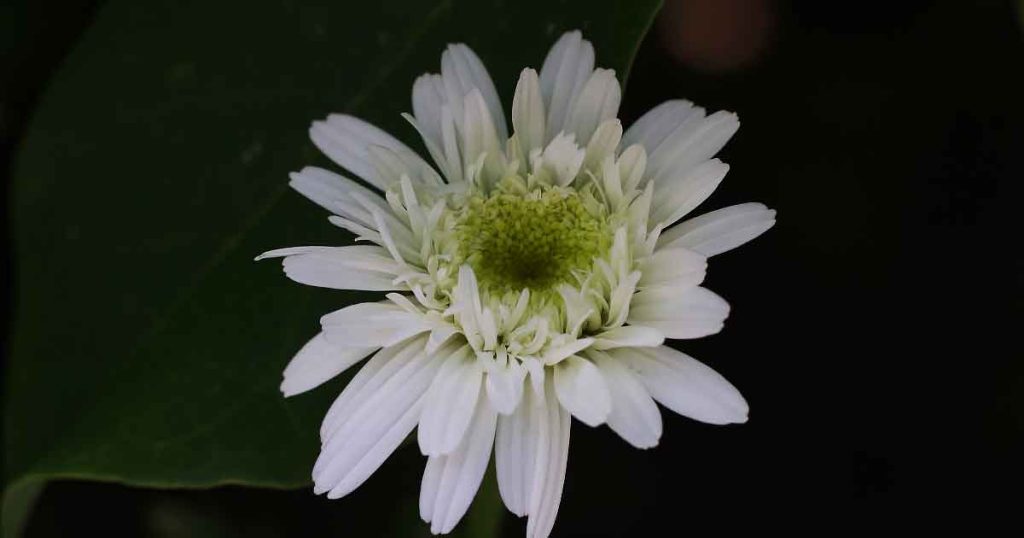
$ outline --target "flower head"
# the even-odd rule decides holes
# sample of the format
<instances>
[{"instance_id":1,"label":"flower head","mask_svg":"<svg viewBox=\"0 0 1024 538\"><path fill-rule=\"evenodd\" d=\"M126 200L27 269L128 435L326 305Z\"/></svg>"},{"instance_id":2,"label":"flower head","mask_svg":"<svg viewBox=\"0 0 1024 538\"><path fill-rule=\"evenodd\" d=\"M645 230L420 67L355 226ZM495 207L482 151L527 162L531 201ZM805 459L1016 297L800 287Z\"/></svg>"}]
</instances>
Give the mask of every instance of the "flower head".
<instances>
[{"instance_id":1,"label":"flower head","mask_svg":"<svg viewBox=\"0 0 1024 538\"><path fill-rule=\"evenodd\" d=\"M286 275L300 283L331 288L388 292L381 302L355 304L322 317L322 331L301 349L285 370L281 389L287 397L311 389L367 357L371 357L328 410L321 429L322 450L313 470L315 491L336 499L356 489L416 428L419 448L428 458L421 489L420 514L436 534L450 532L467 510L494 450L500 495L512 513L529 516L527 535L546 537L554 524L566 468L571 415L591 427L606 423L634 447L656 446L663 427L656 401L679 414L714 424L745 422L748 406L737 390L711 368L663 344L664 340L696 338L719 332L730 308L722 298L703 287L707 258L745 243L774 225L774 211L755 203L737 205L679 222L717 187L729 167L713 157L740 126L734 113L710 113L686 101L669 101L648 112L624 133L617 115L621 89L613 71L594 67L593 47L576 31L560 37L539 72L525 68L516 87L511 114L511 136L493 83L479 58L465 45L451 45L442 56L441 74L422 75L413 86L411 123L423 138L433 165L388 134L357 118L338 114L312 124L313 144L364 183L311 166L291 175L291 187L332 213L329 220L368 244L342 247L298 247L269 251L258 258L283 257Z\"/></svg>"}]
</instances>

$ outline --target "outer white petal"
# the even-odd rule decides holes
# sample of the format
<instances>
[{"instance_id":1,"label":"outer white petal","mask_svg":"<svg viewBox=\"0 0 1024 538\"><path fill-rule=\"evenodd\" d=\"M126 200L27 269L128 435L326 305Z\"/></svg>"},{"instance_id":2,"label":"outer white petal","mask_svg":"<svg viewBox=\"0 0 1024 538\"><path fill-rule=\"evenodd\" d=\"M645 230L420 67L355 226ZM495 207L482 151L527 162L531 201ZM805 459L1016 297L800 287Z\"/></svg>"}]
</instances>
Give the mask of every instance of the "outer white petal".
<instances>
[{"instance_id":1,"label":"outer white petal","mask_svg":"<svg viewBox=\"0 0 1024 538\"><path fill-rule=\"evenodd\" d=\"M531 483L536 455L535 441L531 441L538 414L542 412L543 408L535 404L532 385L525 383L523 399L512 414L499 416L496 436L495 455L496 469L499 492L504 503L511 512L521 517L528 513L529 505L529 488Z\"/></svg>"},{"instance_id":2,"label":"outer white petal","mask_svg":"<svg viewBox=\"0 0 1024 538\"><path fill-rule=\"evenodd\" d=\"M321 332L305 344L289 363L283 373L283 381L279 389L287 397L302 393L316 387L340 374L349 367L363 359L377 349L376 347L342 347L329 343Z\"/></svg>"},{"instance_id":3,"label":"outer white petal","mask_svg":"<svg viewBox=\"0 0 1024 538\"><path fill-rule=\"evenodd\" d=\"M426 336L421 335L383 349L378 352L361 368L331 405L323 420L320 431L321 442L326 443L346 423L360 403L373 394L405 364L424 350L427 340Z\"/></svg>"},{"instance_id":4,"label":"outer white petal","mask_svg":"<svg viewBox=\"0 0 1024 538\"><path fill-rule=\"evenodd\" d=\"M656 446L662 433L662 423L659 410L647 390L634 373L615 359L602 352L589 350L588 355L594 360L601 372L609 390L612 408L607 420L609 427L633 446L643 449Z\"/></svg>"},{"instance_id":5,"label":"outer white petal","mask_svg":"<svg viewBox=\"0 0 1024 538\"><path fill-rule=\"evenodd\" d=\"M641 291L635 294L631 306L628 320L630 324L655 328L668 338L683 339L698 338L719 332L722 328L729 311L729 305L724 299L703 287L680 290L661 287Z\"/></svg>"},{"instance_id":6,"label":"outer white petal","mask_svg":"<svg viewBox=\"0 0 1024 538\"><path fill-rule=\"evenodd\" d=\"M494 121L479 91L475 88L465 98L465 110L463 126L462 153L464 169L477 163L482 155L487 155L485 165L491 164L502 155L502 149L499 134L496 130Z\"/></svg>"},{"instance_id":7,"label":"outer white petal","mask_svg":"<svg viewBox=\"0 0 1024 538\"><path fill-rule=\"evenodd\" d=\"M547 113L546 132L546 140L550 140L561 131L563 131L574 101L593 71L594 63L594 51L590 42L582 39L582 35L578 30L565 34L555 43L545 59L540 74L540 85Z\"/></svg>"},{"instance_id":8,"label":"outer white petal","mask_svg":"<svg viewBox=\"0 0 1024 538\"><path fill-rule=\"evenodd\" d=\"M407 289L404 285L394 283L395 277L403 270L385 250L379 246L356 245L343 247L296 247L266 252L255 259L259 260L267 258L284 256L283 267L287 276L297 282L309 285L337 289L384 291Z\"/></svg>"},{"instance_id":9,"label":"outer white petal","mask_svg":"<svg viewBox=\"0 0 1024 538\"><path fill-rule=\"evenodd\" d=\"M720 209L688 220L670 229L661 235L658 242L659 248L667 248L684 247L703 254L709 257L735 248L759 236L774 225L776 212L759 203L746 203Z\"/></svg>"},{"instance_id":10,"label":"outer white petal","mask_svg":"<svg viewBox=\"0 0 1024 538\"><path fill-rule=\"evenodd\" d=\"M532 437L536 453L530 489L529 515L526 534L526 538L546 538L552 530L560 503L566 471L570 436L570 415L558 402L550 375L545 383L543 399L538 414L535 433Z\"/></svg>"},{"instance_id":11,"label":"outer white petal","mask_svg":"<svg viewBox=\"0 0 1024 538\"><path fill-rule=\"evenodd\" d=\"M524 156L528 157L534 149L542 149L544 145L545 124L544 107L537 72L532 69L528 68L523 70L518 81L512 105L512 121L515 134L518 138Z\"/></svg>"},{"instance_id":12,"label":"outer white petal","mask_svg":"<svg viewBox=\"0 0 1024 538\"><path fill-rule=\"evenodd\" d=\"M603 69L596 69L591 75L588 80L574 100L565 125L565 131L574 133L581 144L588 142L599 125L604 121L616 117L621 99L621 88L613 70Z\"/></svg>"},{"instance_id":13,"label":"outer white petal","mask_svg":"<svg viewBox=\"0 0 1024 538\"><path fill-rule=\"evenodd\" d=\"M468 427L481 392L483 371L479 363L466 346L455 353L448 359L435 379L426 397L418 431L418 440L421 452L429 457L450 453L458 447Z\"/></svg>"},{"instance_id":14,"label":"outer white petal","mask_svg":"<svg viewBox=\"0 0 1024 538\"><path fill-rule=\"evenodd\" d=\"M622 137L622 128L621 123L616 117L602 122L590 138L586 146L586 154L583 168L597 170L604 165L605 160L616 156L616 150ZM615 170L621 176L621 170Z\"/></svg>"},{"instance_id":15,"label":"outer white petal","mask_svg":"<svg viewBox=\"0 0 1024 538\"><path fill-rule=\"evenodd\" d=\"M705 256L694 251L683 248L664 248L656 251L653 255L642 262L641 267L642 276L638 284L639 289L666 286L681 291L699 285L704 279L706 273L707 261Z\"/></svg>"},{"instance_id":16,"label":"outer white petal","mask_svg":"<svg viewBox=\"0 0 1024 538\"><path fill-rule=\"evenodd\" d=\"M497 415L482 397L476 404L472 422L463 441L455 451L445 456L431 456L428 460L424 473L419 501L420 515L425 522L431 523L431 532L435 534L450 532L467 511L477 491L485 473L494 441Z\"/></svg>"},{"instance_id":17,"label":"outer white petal","mask_svg":"<svg viewBox=\"0 0 1024 538\"><path fill-rule=\"evenodd\" d=\"M594 336L593 349L603 350L621 347L649 347L661 345L664 341L664 336L658 331L652 328L626 325L614 328Z\"/></svg>"},{"instance_id":18,"label":"outer white petal","mask_svg":"<svg viewBox=\"0 0 1024 538\"><path fill-rule=\"evenodd\" d=\"M335 214L357 222L365 226L372 226L372 217L360 204L356 203L352 197L354 192L382 209L386 209L387 202L373 191L358 184L354 181L338 174L318 167L306 166L301 171L291 173L289 185L295 190L315 203Z\"/></svg>"},{"instance_id":19,"label":"outer white petal","mask_svg":"<svg viewBox=\"0 0 1024 538\"><path fill-rule=\"evenodd\" d=\"M651 210L650 223L655 224L671 225L690 212L711 195L727 174L729 166L716 159L712 159L696 166L678 178L668 177L658 183L656 189L657 193Z\"/></svg>"},{"instance_id":20,"label":"outer white petal","mask_svg":"<svg viewBox=\"0 0 1024 538\"><path fill-rule=\"evenodd\" d=\"M649 152L648 172L655 182L665 181L669 178L682 176L698 165L715 155L728 141L739 128L738 117L732 112L719 111L696 122L699 116L695 114L680 124L657 149Z\"/></svg>"},{"instance_id":21,"label":"outer white petal","mask_svg":"<svg viewBox=\"0 0 1024 538\"><path fill-rule=\"evenodd\" d=\"M461 96L465 96L474 89L478 90L490 111L490 115L494 122L499 137L504 141L508 136L504 113L495 87L484 65L477 55L465 44L451 44L443 54L441 63L442 77L446 85L454 84Z\"/></svg>"},{"instance_id":22,"label":"outer white petal","mask_svg":"<svg viewBox=\"0 0 1024 538\"><path fill-rule=\"evenodd\" d=\"M682 123L694 114L698 114L703 119L703 110L686 100L669 100L651 109L632 124L623 136L622 146L626 147L635 144L639 144L649 153L657 149L668 136Z\"/></svg>"},{"instance_id":23,"label":"outer white petal","mask_svg":"<svg viewBox=\"0 0 1024 538\"><path fill-rule=\"evenodd\" d=\"M604 422L611 410L610 394L602 376L597 367L590 361L575 355L554 366L554 385L559 402L568 411L579 420L590 426L596 426Z\"/></svg>"},{"instance_id":24,"label":"outer white petal","mask_svg":"<svg viewBox=\"0 0 1024 538\"><path fill-rule=\"evenodd\" d=\"M396 139L378 128L360 119L345 114L330 114L326 120L313 122L309 132L311 139L317 147L338 164L373 185L383 190L388 186L377 176L370 158L369 149L371 145L382 146L396 152L415 169L428 165L411 150Z\"/></svg>"},{"instance_id":25,"label":"outer white petal","mask_svg":"<svg viewBox=\"0 0 1024 538\"><path fill-rule=\"evenodd\" d=\"M441 362L421 351L396 365L394 371L372 392L362 390L352 403L346 419L324 443L313 472L315 493L328 492L328 497L334 499L348 494L364 482L400 444L416 425L422 408L423 397Z\"/></svg>"},{"instance_id":26,"label":"outer white petal","mask_svg":"<svg viewBox=\"0 0 1024 538\"><path fill-rule=\"evenodd\" d=\"M339 345L352 346L369 346L388 347L410 337L430 330L432 326L424 316L411 313L394 304L384 303L359 303L328 314L321 318L321 325L328 340Z\"/></svg>"},{"instance_id":27,"label":"outer white petal","mask_svg":"<svg viewBox=\"0 0 1024 538\"><path fill-rule=\"evenodd\" d=\"M609 353L635 371L655 399L676 413L704 422L715 424L742 423L747 421L748 405L737 389L722 376L709 367L685 354L665 346L649 349L627 349L615 350Z\"/></svg>"}]
</instances>

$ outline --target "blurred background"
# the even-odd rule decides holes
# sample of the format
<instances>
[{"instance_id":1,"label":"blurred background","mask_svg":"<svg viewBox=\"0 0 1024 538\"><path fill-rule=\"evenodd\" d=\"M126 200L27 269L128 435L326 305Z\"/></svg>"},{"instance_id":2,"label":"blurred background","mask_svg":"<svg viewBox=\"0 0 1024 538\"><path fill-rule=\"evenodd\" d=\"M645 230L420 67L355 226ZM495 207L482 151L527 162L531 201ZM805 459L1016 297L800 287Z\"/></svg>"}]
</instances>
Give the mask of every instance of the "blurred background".
<instances>
[{"instance_id":1,"label":"blurred background","mask_svg":"<svg viewBox=\"0 0 1024 538\"><path fill-rule=\"evenodd\" d=\"M722 335L686 343L687 353L707 361L742 390L753 408L748 425L717 429L664 412L665 434L658 448L642 452L631 448L606 428L590 429L575 423L563 501L553 536L656 536L747 528L833 533L838 530L937 529L958 521L990 526L1018 520L1024 465L1024 356L1020 347L1024 160L1024 60L1021 3L1011 1L668 0L637 54L620 113L626 124L665 99L684 97L710 109L734 109L744 125L721 156L732 167L728 178L703 208L759 200L778 210L778 226L747 247L716 259L708 285L730 300L734 309ZM26 527L25 536L108 535L147 536L405 536L409 531L389 523L415 516L421 458L414 446L406 446L358 491L339 503L313 496L309 490L277 491L230 486L208 490L153 490L78 481L53 482L44 490ZM47 83L103 2L78 0L12 1L1 7L0 151L5 171ZM507 514L501 525L505 536L519 536L524 523Z\"/></svg>"}]
</instances>

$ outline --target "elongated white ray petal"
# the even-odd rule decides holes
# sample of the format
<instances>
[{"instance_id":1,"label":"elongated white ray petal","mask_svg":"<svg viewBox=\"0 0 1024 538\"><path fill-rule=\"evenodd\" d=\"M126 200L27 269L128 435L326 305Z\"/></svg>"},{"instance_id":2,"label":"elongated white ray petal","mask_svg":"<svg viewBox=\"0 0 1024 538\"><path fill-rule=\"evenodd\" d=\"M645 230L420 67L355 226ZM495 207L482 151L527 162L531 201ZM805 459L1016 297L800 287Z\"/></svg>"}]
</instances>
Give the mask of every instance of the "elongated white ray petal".
<instances>
[{"instance_id":1,"label":"elongated white ray petal","mask_svg":"<svg viewBox=\"0 0 1024 538\"><path fill-rule=\"evenodd\" d=\"M335 499L348 494L364 482L398 446L416 425L422 408L423 396L441 363L421 350L413 354L398 354L395 359L403 359L373 392L363 390L353 399L351 408L335 433L324 442L313 472L314 492L319 493L328 492L328 498Z\"/></svg>"},{"instance_id":2,"label":"elongated white ray petal","mask_svg":"<svg viewBox=\"0 0 1024 538\"><path fill-rule=\"evenodd\" d=\"M641 291L635 294L628 318L629 324L655 328L668 338L687 339L703 337L720 331L729 312L729 305L724 299L703 287L696 287L682 290L660 287Z\"/></svg>"},{"instance_id":3,"label":"elongated white ray petal","mask_svg":"<svg viewBox=\"0 0 1024 538\"><path fill-rule=\"evenodd\" d=\"M566 473L570 435L570 415L558 402L552 380L549 376L545 383L543 399L538 414L539 419L535 424L537 428L532 439L536 452L530 490L529 515L526 534L526 538L547 538L552 530L560 503Z\"/></svg>"},{"instance_id":4,"label":"elongated white ray petal","mask_svg":"<svg viewBox=\"0 0 1024 538\"><path fill-rule=\"evenodd\" d=\"M446 84L452 81L462 96L469 94L474 89L478 90L487 106L500 139L505 140L508 136L504 113L495 87L483 63L475 53L466 44L451 44L442 55L442 76Z\"/></svg>"},{"instance_id":5,"label":"elongated white ray petal","mask_svg":"<svg viewBox=\"0 0 1024 538\"><path fill-rule=\"evenodd\" d=\"M729 170L729 166L716 159L712 159L696 166L680 177L667 177L657 184L655 200L652 206L650 220L651 225L658 224L670 226L689 213L712 194L721 182Z\"/></svg>"},{"instance_id":6,"label":"elongated white ray petal","mask_svg":"<svg viewBox=\"0 0 1024 538\"><path fill-rule=\"evenodd\" d=\"M372 226L372 218L366 210L354 201L351 194L358 193L381 209L385 209L388 205L377 193L358 184L350 179L330 171L318 167L306 166L301 171L291 173L289 186L310 200L335 214L357 222L365 226Z\"/></svg>"},{"instance_id":7,"label":"elongated white ray petal","mask_svg":"<svg viewBox=\"0 0 1024 538\"><path fill-rule=\"evenodd\" d=\"M546 142L563 131L574 101L593 71L594 65L594 50L590 42L583 39L580 32L574 31L565 34L555 43L545 59L540 74L540 86L547 113L546 132Z\"/></svg>"},{"instance_id":8,"label":"elongated white ray petal","mask_svg":"<svg viewBox=\"0 0 1024 538\"><path fill-rule=\"evenodd\" d=\"M491 165L501 154L502 147L495 126L494 120L479 91L475 88L465 98L465 111L463 125L462 153L464 169L474 165L483 155L485 165Z\"/></svg>"},{"instance_id":9,"label":"elongated white ray petal","mask_svg":"<svg viewBox=\"0 0 1024 538\"><path fill-rule=\"evenodd\" d=\"M554 385L559 403L569 412L578 419L588 425L594 427L604 422L611 410L611 403L609 391L599 370L592 362L575 355L556 365L554 372Z\"/></svg>"},{"instance_id":10,"label":"elongated white ray petal","mask_svg":"<svg viewBox=\"0 0 1024 538\"><path fill-rule=\"evenodd\" d=\"M648 171L653 181L662 182L674 177L681 177L698 165L714 156L728 141L739 128L739 121L735 113L720 111L696 122L697 114L683 121L665 140L656 150L649 152Z\"/></svg>"},{"instance_id":11,"label":"elongated white ray petal","mask_svg":"<svg viewBox=\"0 0 1024 538\"><path fill-rule=\"evenodd\" d=\"M649 347L661 345L664 341L664 336L658 331L652 328L626 325L608 330L595 336L593 348L597 350L603 350L621 347Z\"/></svg>"},{"instance_id":12,"label":"elongated white ray petal","mask_svg":"<svg viewBox=\"0 0 1024 538\"><path fill-rule=\"evenodd\" d=\"M321 332L304 345L284 369L282 382L280 388L285 398L308 391L335 377L376 350L376 347L343 347L329 343Z\"/></svg>"},{"instance_id":13,"label":"elongated white ray petal","mask_svg":"<svg viewBox=\"0 0 1024 538\"><path fill-rule=\"evenodd\" d=\"M544 145L545 125L544 104L541 94L538 75L535 70L528 68L522 71L515 91L512 108L512 121L515 134L519 140L520 145L524 158L528 158L534 149L542 149Z\"/></svg>"},{"instance_id":14,"label":"elongated white ray petal","mask_svg":"<svg viewBox=\"0 0 1024 538\"><path fill-rule=\"evenodd\" d=\"M270 251L259 256L257 260L274 257L285 257L283 265L286 275L297 282L314 286L338 289L386 291L407 289L404 285L394 283L395 277L402 272L402 268L382 247L365 245L356 245L343 247L295 247Z\"/></svg>"},{"instance_id":15,"label":"elongated white ray petal","mask_svg":"<svg viewBox=\"0 0 1024 538\"><path fill-rule=\"evenodd\" d=\"M603 166L606 159L611 160L614 164L615 151L621 139L622 133L621 122L616 118L611 118L601 123L587 142L584 163L584 168L597 171ZM620 168L616 165L615 175L621 176Z\"/></svg>"},{"instance_id":16,"label":"elongated white ray petal","mask_svg":"<svg viewBox=\"0 0 1024 538\"><path fill-rule=\"evenodd\" d=\"M555 364L588 347L593 343L593 338L588 337L574 340L570 342L550 348L543 353L542 359L545 364Z\"/></svg>"},{"instance_id":17,"label":"elongated white ray petal","mask_svg":"<svg viewBox=\"0 0 1024 538\"><path fill-rule=\"evenodd\" d=\"M702 119L704 115L704 110L685 100L669 100L651 109L632 124L623 136L622 146L627 147L637 143L644 148L648 154L658 149L668 136L682 123L695 115Z\"/></svg>"},{"instance_id":18,"label":"elongated white ray petal","mask_svg":"<svg viewBox=\"0 0 1024 538\"><path fill-rule=\"evenodd\" d=\"M328 314L321 318L321 325L328 340L338 345L355 346L370 346L389 347L407 338L430 330L432 326L424 316L411 313L394 304L386 303L359 303Z\"/></svg>"},{"instance_id":19,"label":"elongated white ray petal","mask_svg":"<svg viewBox=\"0 0 1024 538\"><path fill-rule=\"evenodd\" d=\"M621 88L613 70L603 69L595 69L573 102L567 118L564 130L575 134L578 141L582 144L586 144L591 138L597 128L603 121L615 118L618 111L621 98Z\"/></svg>"},{"instance_id":20,"label":"elongated white ray petal","mask_svg":"<svg viewBox=\"0 0 1024 538\"><path fill-rule=\"evenodd\" d=\"M309 132L312 141L321 151L338 164L379 189L383 190L388 187L375 172L368 149L371 145L382 146L395 152L410 163L414 163L417 170L420 166L430 167L406 146L390 135L378 128L358 118L342 114L330 114L326 120L313 122Z\"/></svg>"},{"instance_id":21,"label":"elongated white ray petal","mask_svg":"<svg viewBox=\"0 0 1024 538\"><path fill-rule=\"evenodd\" d=\"M481 398L476 404L472 421L465 437L457 449L450 454L442 456L431 456L428 460L422 480L419 504L421 518L431 525L431 532L445 534L451 531L467 511L479 487L485 473L494 441L497 415L485 399Z\"/></svg>"},{"instance_id":22,"label":"elongated white ray petal","mask_svg":"<svg viewBox=\"0 0 1024 538\"><path fill-rule=\"evenodd\" d=\"M432 456L447 454L456 449L465 434L471 420L473 411L479 398L483 381L481 364L470 354L470 350L467 345L448 358L427 394L418 430L418 441L421 452L425 455Z\"/></svg>"},{"instance_id":23,"label":"elongated white ray petal","mask_svg":"<svg viewBox=\"0 0 1024 538\"><path fill-rule=\"evenodd\" d=\"M615 359L600 351L588 351L588 355L598 366L607 385L611 399L611 411L606 419L609 427L633 446L643 449L656 446L662 433L662 424L660 412L648 391L634 373Z\"/></svg>"},{"instance_id":24,"label":"elongated white ray petal","mask_svg":"<svg viewBox=\"0 0 1024 538\"><path fill-rule=\"evenodd\" d=\"M745 203L713 211L686 221L664 232L659 239L658 248L685 247L709 257L735 248L759 236L774 225L776 212L759 203Z\"/></svg>"},{"instance_id":25,"label":"elongated white ray petal","mask_svg":"<svg viewBox=\"0 0 1024 538\"><path fill-rule=\"evenodd\" d=\"M531 484L536 453L532 439L532 432L537 429L533 424L540 419L536 416L544 410L534 403L533 390L531 384L525 384L523 398L512 414L499 416L496 437L495 454L496 470L500 496L508 510L520 517L527 515L529 507L529 488Z\"/></svg>"},{"instance_id":26,"label":"elongated white ray petal","mask_svg":"<svg viewBox=\"0 0 1024 538\"><path fill-rule=\"evenodd\" d=\"M637 287L641 289L665 286L680 291L699 285L704 279L706 273L707 261L705 256L694 251L683 248L664 248L657 251L641 264L642 275Z\"/></svg>"},{"instance_id":27,"label":"elongated white ray petal","mask_svg":"<svg viewBox=\"0 0 1024 538\"><path fill-rule=\"evenodd\" d=\"M359 403L366 399L382 386L397 371L413 357L424 351L427 339L425 335L421 335L382 349L363 365L328 410L321 425L320 436L322 444L327 442L348 420Z\"/></svg>"},{"instance_id":28,"label":"elongated white ray petal","mask_svg":"<svg viewBox=\"0 0 1024 538\"><path fill-rule=\"evenodd\" d=\"M743 423L747 421L748 404L736 388L723 377L709 367L683 353L666 346L648 349L625 349L615 350L609 353L635 371L655 399L673 411L696 420L713 424Z\"/></svg>"}]
</instances>

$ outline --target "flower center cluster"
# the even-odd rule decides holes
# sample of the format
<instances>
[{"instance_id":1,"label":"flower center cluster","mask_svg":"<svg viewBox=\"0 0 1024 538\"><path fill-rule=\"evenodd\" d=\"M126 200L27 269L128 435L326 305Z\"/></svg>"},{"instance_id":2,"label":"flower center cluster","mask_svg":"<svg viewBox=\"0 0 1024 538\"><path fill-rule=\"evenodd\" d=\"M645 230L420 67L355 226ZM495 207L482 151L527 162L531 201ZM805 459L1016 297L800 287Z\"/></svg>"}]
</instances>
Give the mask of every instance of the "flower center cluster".
<instances>
[{"instance_id":1,"label":"flower center cluster","mask_svg":"<svg viewBox=\"0 0 1024 538\"><path fill-rule=\"evenodd\" d=\"M577 193L566 189L551 188L519 194L496 192L489 196L475 195L463 209L457 224L458 258L471 265L482 287L490 293L501 295L529 288L533 294L545 292L564 282L575 282L574 273L591 269L594 258L608 251L611 240L609 228L598 208L588 208Z\"/></svg>"}]
</instances>

